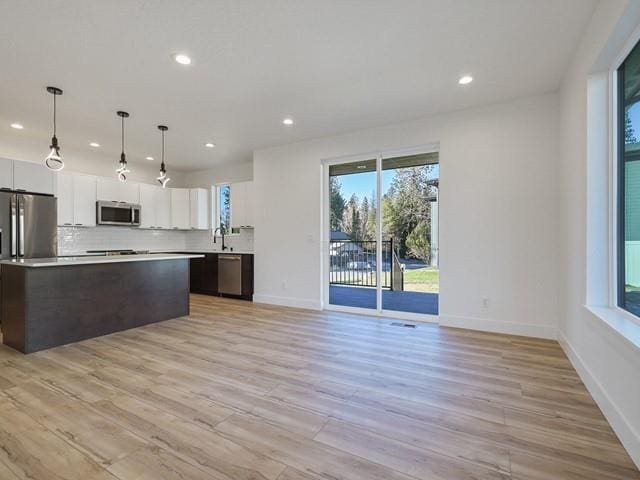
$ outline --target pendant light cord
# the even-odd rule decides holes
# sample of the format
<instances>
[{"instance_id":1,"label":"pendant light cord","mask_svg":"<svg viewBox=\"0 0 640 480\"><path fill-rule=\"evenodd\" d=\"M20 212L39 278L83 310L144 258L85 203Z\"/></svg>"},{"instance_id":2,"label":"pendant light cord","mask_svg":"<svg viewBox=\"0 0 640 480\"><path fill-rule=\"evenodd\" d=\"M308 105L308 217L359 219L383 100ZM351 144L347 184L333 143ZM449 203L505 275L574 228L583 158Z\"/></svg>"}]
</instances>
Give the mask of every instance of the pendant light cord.
<instances>
[{"instance_id":1,"label":"pendant light cord","mask_svg":"<svg viewBox=\"0 0 640 480\"><path fill-rule=\"evenodd\" d=\"M124 116L122 116L121 119L121 144L122 152L124 155Z\"/></svg>"},{"instance_id":2,"label":"pendant light cord","mask_svg":"<svg viewBox=\"0 0 640 480\"><path fill-rule=\"evenodd\" d=\"M55 138L56 134L56 94L54 94L53 97L53 124L54 130L53 135Z\"/></svg>"},{"instance_id":3,"label":"pendant light cord","mask_svg":"<svg viewBox=\"0 0 640 480\"><path fill-rule=\"evenodd\" d=\"M163 171L164 169L164 165L165 165L164 161L165 151L164 132L165 134L164 130L161 131L162 135L162 166L161 164Z\"/></svg>"}]
</instances>

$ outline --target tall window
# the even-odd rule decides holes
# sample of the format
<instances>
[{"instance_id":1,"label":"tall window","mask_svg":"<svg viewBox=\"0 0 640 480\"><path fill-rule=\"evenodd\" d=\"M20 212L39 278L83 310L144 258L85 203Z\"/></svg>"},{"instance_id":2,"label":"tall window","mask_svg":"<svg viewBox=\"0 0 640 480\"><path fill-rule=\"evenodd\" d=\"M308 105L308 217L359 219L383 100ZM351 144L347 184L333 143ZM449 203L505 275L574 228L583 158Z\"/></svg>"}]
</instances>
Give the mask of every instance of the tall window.
<instances>
[{"instance_id":1,"label":"tall window","mask_svg":"<svg viewBox=\"0 0 640 480\"><path fill-rule=\"evenodd\" d=\"M219 213L218 222L218 226L226 232L224 233L231 233L231 189L229 185L220 185L218 188L218 215Z\"/></svg>"},{"instance_id":2,"label":"tall window","mask_svg":"<svg viewBox=\"0 0 640 480\"><path fill-rule=\"evenodd\" d=\"M638 43L621 65L618 71L618 150L619 154L618 173L618 213L618 306L640 317L640 43Z\"/></svg>"}]
</instances>

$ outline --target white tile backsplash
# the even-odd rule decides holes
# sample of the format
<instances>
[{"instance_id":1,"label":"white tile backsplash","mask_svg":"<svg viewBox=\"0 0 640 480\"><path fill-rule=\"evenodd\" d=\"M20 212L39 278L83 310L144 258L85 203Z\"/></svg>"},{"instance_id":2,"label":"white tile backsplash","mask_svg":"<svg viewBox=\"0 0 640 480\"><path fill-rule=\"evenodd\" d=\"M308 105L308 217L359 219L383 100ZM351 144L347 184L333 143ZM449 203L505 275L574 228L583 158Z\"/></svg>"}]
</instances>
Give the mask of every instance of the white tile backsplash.
<instances>
[{"instance_id":1,"label":"white tile backsplash","mask_svg":"<svg viewBox=\"0 0 640 480\"><path fill-rule=\"evenodd\" d=\"M68 255L83 254L90 250L102 250L125 249L157 251L165 250L170 251L192 250L205 251L221 251L221 239L217 238L217 243L213 243L210 230L198 231L152 230L122 227L100 226L96 227L58 227L58 255ZM243 229L240 234L225 236L225 245L232 247L234 251L252 253L254 240L253 229Z\"/></svg>"},{"instance_id":2,"label":"white tile backsplash","mask_svg":"<svg viewBox=\"0 0 640 480\"><path fill-rule=\"evenodd\" d=\"M121 227L98 226L93 228L81 227L58 227L58 255L71 255L84 253L88 250L128 249L157 251L158 250L182 250L186 248L186 236L194 232L163 230L151 230Z\"/></svg>"},{"instance_id":3,"label":"white tile backsplash","mask_svg":"<svg viewBox=\"0 0 640 480\"><path fill-rule=\"evenodd\" d=\"M186 249L190 251L196 250L201 251L221 251L221 238L219 237L214 245L210 229L206 231L197 231L187 232L186 237ZM254 243L254 229L240 229L241 234L225 235L225 245L233 248L234 251L246 253L253 253Z\"/></svg>"}]
</instances>

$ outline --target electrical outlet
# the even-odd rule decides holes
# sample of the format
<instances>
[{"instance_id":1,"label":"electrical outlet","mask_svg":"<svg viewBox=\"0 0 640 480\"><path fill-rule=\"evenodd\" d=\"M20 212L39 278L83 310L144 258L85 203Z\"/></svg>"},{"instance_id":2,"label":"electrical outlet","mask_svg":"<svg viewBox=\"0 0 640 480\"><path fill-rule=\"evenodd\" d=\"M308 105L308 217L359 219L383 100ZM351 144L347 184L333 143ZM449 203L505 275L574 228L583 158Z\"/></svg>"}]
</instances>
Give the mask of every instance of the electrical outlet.
<instances>
[{"instance_id":1,"label":"electrical outlet","mask_svg":"<svg viewBox=\"0 0 640 480\"><path fill-rule=\"evenodd\" d=\"M489 299L488 297L483 297L482 300L482 308L487 309L488 309L490 304Z\"/></svg>"},{"instance_id":2,"label":"electrical outlet","mask_svg":"<svg viewBox=\"0 0 640 480\"><path fill-rule=\"evenodd\" d=\"M287 288L287 283L284 279L281 284L282 290L286 290Z\"/></svg>"}]
</instances>

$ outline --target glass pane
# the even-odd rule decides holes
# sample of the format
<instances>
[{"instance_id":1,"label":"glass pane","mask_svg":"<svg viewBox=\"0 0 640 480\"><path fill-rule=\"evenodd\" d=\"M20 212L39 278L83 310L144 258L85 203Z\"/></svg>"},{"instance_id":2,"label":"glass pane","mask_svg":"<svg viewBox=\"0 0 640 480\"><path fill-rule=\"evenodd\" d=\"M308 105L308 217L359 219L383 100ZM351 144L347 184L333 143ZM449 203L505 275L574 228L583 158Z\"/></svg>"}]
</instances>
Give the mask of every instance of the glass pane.
<instances>
[{"instance_id":1,"label":"glass pane","mask_svg":"<svg viewBox=\"0 0 640 480\"><path fill-rule=\"evenodd\" d=\"M383 254L382 269L382 309L389 310L438 315L439 281L438 254L438 214L439 168L437 153L382 159L382 250Z\"/></svg>"},{"instance_id":2,"label":"glass pane","mask_svg":"<svg viewBox=\"0 0 640 480\"><path fill-rule=\"evenodd\" d=\"M634 48L621 67L619 73L620 106L619 111L620 139L623 146L620 150L621 154L620 177L619 187L621 191L621 214L619 218L621 224L620 245L619 250L620 264L619 305L634 314L640 316L640 43Z\"/></svg>"},{"instance_id":3,"label":"glass pane","mask_svg":"<svg viewBox=\"0 0 640 480\"><path fill-rule=\"evenodd\" d=\"M329 177L329 213L330 227L329 250L329 304L375 309L377 300L376 287L378 281L376 271L376 159L330 166Z\"/></svg>"},{"instance_id":4,"label":"glass pane","mask_svg":"<svg viewBox=\"0 0 640 480\"><path fill-rule=\"evenodd\" d=\"M229 229L231 225L231 190L229 185L224 185L219 187L219 220L220 228L224 230L225 232L230 233Z\"/></svg>"}]
</instances>

